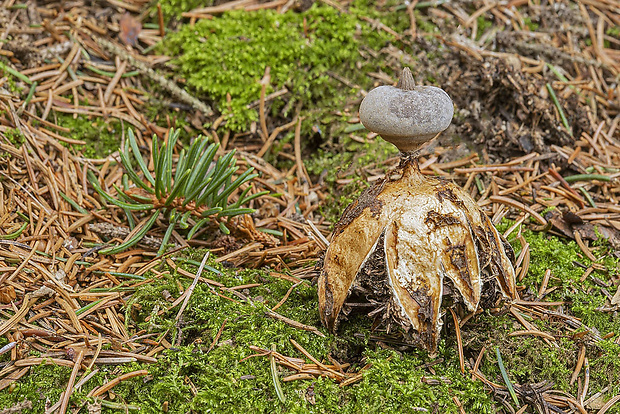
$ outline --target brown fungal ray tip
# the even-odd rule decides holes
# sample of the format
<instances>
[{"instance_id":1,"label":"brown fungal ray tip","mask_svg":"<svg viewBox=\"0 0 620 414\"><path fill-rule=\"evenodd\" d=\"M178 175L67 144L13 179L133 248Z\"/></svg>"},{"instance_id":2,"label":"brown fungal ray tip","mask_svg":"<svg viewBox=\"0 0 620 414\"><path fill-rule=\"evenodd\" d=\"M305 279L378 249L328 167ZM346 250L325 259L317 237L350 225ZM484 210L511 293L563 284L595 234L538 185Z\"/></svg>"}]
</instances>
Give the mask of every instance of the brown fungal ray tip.
<instances>
[{"instance_id":1,"label":"brown fungal ray tip","mask_svg":"<svg viewBox=\"0 0 620 414\"><path fill-rule=\"evenodd\" d=\"M447 93L438 87L416 85L410 69L405 67L396 86L380 86L370 91L363 100L360 107L360 120L367 129L380 135L386 140L398 147L401 152L411 152L416 150L421 146L449 127L452 119L454 110L452 102Z\"/></svg>"},{"instance_id":2,"label":"brown fungal ray tip","mask_svg":"<svg viewBox=\"0 0 620 414\"><path fill-rule=\"evenodd\" d=\"M481 306L484 289L501 292L504 297L512 298L516 295L514 270L501 237L471 197L456 185L442 180L423 176L414 157L407 156L395 172L364 192L360 198L349 207L336 227L332 241L326 252L318 285L320 315L323 322L332 332L336 330L343 306L362 278L370 276L364 269L365 263L377 252L381 238L385 271L372 273L374 286L388 286L387 299L384 292L370 292L366 299L377 307L368 314L383 313L382 324L403 327L405 339L415 345L420 345L432 353L436 351L442 324L441 307L445 284L449 282L453 296L470 311L475 311Z\"/></svg>"}]
</instances>

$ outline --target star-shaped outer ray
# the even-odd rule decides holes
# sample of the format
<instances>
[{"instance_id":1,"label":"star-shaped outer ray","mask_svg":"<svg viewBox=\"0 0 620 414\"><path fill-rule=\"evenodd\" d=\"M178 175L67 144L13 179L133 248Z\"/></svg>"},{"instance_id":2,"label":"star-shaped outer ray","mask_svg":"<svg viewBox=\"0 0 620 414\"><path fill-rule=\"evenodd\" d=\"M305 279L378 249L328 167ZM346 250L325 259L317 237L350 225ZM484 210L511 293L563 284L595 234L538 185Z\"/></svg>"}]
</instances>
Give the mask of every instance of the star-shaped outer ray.
<instances>
[{"instance_id":1,"label":"star-shaped outer ray","mask_svg":"<svg viewBox=\"0 0 620 414\"><path fill-rule=\"evenodd\" d=\"M424 177L420 172L415 157L404 157L398 169L373 187L367 190L347 208L335 229L331 244L327 250L318 285L321 321L333 332L337 329L340 313L358 274L382 238L385 256L386 278L391 289L393 304L399 308L400 325L415 330L422 346L431 352L436 351L441 325L441 306L444 283L447 277L459 293L468 310L473 312L479 308L484 280L495 279L504 297L513 299L516 295L514 270L506 250L507 246L486 216L468 194L454 184L441 179Z\"/></svg>"}]
</instances>

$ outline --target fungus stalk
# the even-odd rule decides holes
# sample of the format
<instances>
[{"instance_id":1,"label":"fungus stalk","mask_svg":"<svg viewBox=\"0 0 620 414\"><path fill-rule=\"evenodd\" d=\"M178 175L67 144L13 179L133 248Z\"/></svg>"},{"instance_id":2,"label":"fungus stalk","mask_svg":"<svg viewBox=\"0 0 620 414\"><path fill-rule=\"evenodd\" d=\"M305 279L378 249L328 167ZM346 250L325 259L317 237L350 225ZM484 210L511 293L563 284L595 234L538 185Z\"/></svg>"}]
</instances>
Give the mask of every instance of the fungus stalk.
<instances>
[{"instance_id":1,"label":"fungus stalk","mask_svg":"<svg viewBox=\"0 0 620 414\"><path fill-rule=\"evenodd\" d=\"M453 114L452 101L444 90L430 86L416 86L410 70L405 68L396 87L383 85L369 92L360 107L360 118L363 125L397 147L401 152L401 162L395 171L366 191L346 209L335 228L331 243L326 252L318 284L320 313L323 324L335 333L339 322L355 309L371 307L368 315L375 319L375 326L388 332L398 330L404 341L424 348L432 353L436 351L442 322L442 300L449 297L450 306L461 306L471 312L494 305L501 298L516 298L513 251L471 197L456 185L446 180L422 175L418 166L417 157L419 148L449 127Z\"/></svg>"}]
</instances>

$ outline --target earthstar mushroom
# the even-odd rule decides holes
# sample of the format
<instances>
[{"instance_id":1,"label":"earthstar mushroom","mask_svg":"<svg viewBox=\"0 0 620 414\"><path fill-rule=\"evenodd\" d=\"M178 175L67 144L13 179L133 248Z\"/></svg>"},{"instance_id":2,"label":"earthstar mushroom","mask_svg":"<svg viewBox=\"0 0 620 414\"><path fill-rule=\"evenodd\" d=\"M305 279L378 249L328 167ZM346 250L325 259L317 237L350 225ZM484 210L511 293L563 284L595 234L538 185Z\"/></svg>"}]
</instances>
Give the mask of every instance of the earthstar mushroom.
<instances>
[{"instance_id":1,"label":"earthstar mushroom","mask_svg":"<svg viewBox=\"0 0 620 414\"><path fill-rule=\"evenodd\" d=\"M360 107L360 118L365 127L397 146L401 152L401 161L398 167L348 206L337 224L324 258L318 285L320 317L325 326L335 333L341 319L354 309L370 307L369 315L375 318L375 326L382 326L388 333L398 327L404 341L424 348L433 354L436 350L442 323L442 301L445 297L454 306L459 303L472 313L482 305L493 306L499 298L516 298L514 252L472 198L458 186L446 180L422 175L418 167L417 149L449 126L453 113L452 101L442 89L426 86L415 86L411 72L405 68L397 86L381 86L369 92Z\"/></svg>"}]
</instances>

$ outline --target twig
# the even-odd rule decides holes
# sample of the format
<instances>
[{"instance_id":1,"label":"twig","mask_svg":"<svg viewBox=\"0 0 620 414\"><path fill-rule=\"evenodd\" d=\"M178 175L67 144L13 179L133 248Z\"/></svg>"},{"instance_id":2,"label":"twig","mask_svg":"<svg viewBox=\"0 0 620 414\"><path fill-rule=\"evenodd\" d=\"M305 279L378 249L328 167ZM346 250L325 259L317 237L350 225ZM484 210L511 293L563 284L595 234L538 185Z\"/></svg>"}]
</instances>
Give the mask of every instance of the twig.
<instances>
[{"instance_id":1,"label":"twig","mask_svg":"<svg viewBox=\"0 0 620 414\"><path fill-rule=\"evenodd\" d=\"M143 74L158 84L177 98L193 107L201 112L206 116L213 116L213 111L210 107L188 93L173 82L165 78L164 76L157 73L152 69L132 56L131 54L115 44L103 38L97 36L93 36L96 42L103 48L125 61L130 65L138 69Z\"/></svg>"},{"instance_id":2,"label":"twig","mask_svg":"<svg viewBox=\"0 0 620 414\"><path fill-rule=\"evenodd\" d=\"M158 3L157 6L158 17L159 31L160 36L163 37L165 36L165 28L163 12L162 10L161 3Z\"/></svg>"},{"instance_id":3,"label":"twig","mask_svg":"<svg viewBox=\"0 0 620 414\"><path fill-rule=\"evenodd\" d=\"M518 202L510 198L501 196L489 196L490 201L508 205L519 209L530 214L534 218L543 226L546 226L548 223L541 215L536 212L530 207L523 203Z\"/></svg>"},{"instance_id":4,"label":"twig","mask_svg":"<svg viewBox=\"0 0 620 414\"><path fill-rule=\"evenodd\" d=\"M457 315L451 307L449 309L452 315L457 339L459 358L460 368L463 375L465 372L463 347L461 335L460 326Z\"/></svg>"},{"instance_id":5,"label":"twig","mask_svg":"<svg viewBox=\"0 0 620 414\"><path fill-rule=\"evenodd\" d=\"M271 67L267 66L263 77L260 82L261 86L260 98L259 103L259 117L262 134L261 139L262 137L263 142L267 141L269 134L267 127L266 121L265 110L265 99L266 89L270 82L271 77L270 72Z\"/></svg>"},{"instance_id":6,"label":"twig","mask_svg":"<svg viewBox=\"0 0 620 414\"><path fill-rule=\"evenodd\" d=\"M345 377L342 373L336 371L328 367L315 358L306 350L301 345L291 338L290 341L292 345L296 348L309 359L321 368L331 373L341 380Z\"/></svg>"},{"instance_id":7,"label":"twig","mask_svg":"<svg viewBox=\"0 0 620 414\"><path fill-rule=\"evenodd\" d=\"M585 357L584 360L584 367L585 375L584 384L582 389L578 396L578 401L581 406L583 406L583 402L588 393L590 374L589 362L587 357Z\"/></svg>"},{"instance_id":8,"label":"twig","mask_svg":"<svg viewBox=\"0 0 620 414\"><path fill-rule=\"evenodd\" d=\"M65 391L62 396L60 405L59 414L65 414L67 410L70 398L73 392L73 386L78 373L81 367L82 362L84 357L84 349L80 349L76 357L74 362L75 364L73 368Z\"/></svg>"},{"instance_id":9,"label":"twig","mask_svg":"<svg viewBox=\"0 0 620 414\"><path fill-rule=\"evenodd\" d=\"M225 319L222 324L215 337L212 343L209 347L206 353L209 353L215 346L219 340L222 334L224 329L227 322L227 319Z\"/></svg>"},{"instance_id":10,"label":"twig","mask_svg":"<svg viewBox=\"0 0 620 414\"><path fill-rule=\"evenodd\" d=\"M138 376L144 376L148 375L148 370L138 370L121 375L98 388L93 389L88 395L88 397L97 397L101 395L110 390L121 382Z\"/></svg>"},{"instance_id":11,"label":"twig","mask_svg":"<svg viewBox=\"0 0 620 414\"><path fill-rule=\"evenodd\" d=\"M284 296L271 310L274 311L284 304L294 289L303 283L303 280L292 285Z\"/></svg>"},{"instance_id":12,"label":"twig","mask_svg":"<svg viewBox=\"0 0 620 414\"><path fill-rule=\"evenodd\" d=\"M30 400L26 400L12 406L12 407L7 408L0 411L0 414L18 414L25 410L31 410L32 408L32 403Z\"/></svg>"},{"instance_id":13,"label":"twig","mask_svg":"<svg viewBox=\"0 0 620 414\"><path fill-rule=\"evenodd\" d=\"M185 298L175 318L178 323L187 305L201 275L208 259L210 255L209 250L204 256L199 268L190 286L184 293Z\"/></svg>"},{"instance_id":14,"label":"twig","mask_svg":"<svg viewBox=\"0 0 620 414\"><path fill-rule=\"evenodd\" d=\"M414 11L418 3L418 0L414 0L408 5L406 10L410 20L410 26L409 31L411 36L413 40L416 40L417 36L417 28L415 16Z\"/></svg>"},{"instance_id":15,"label":"twig","mask_svg":"<svg viewBox=\"0 0 620 414\"><path fill-rule=\"evenodd\" d=\"M472 370L472 375L471 380L475 382L476 376L475 374L478 372L481 361L485 351L485 347L483 346L479 353Z\"/></svg>"},{"instance_id":16,"label":"twig","mask_svg":"<svg viewBox=\"0 0 620 414\"><path fill-rule=\"evenodd\" d=\"M574 230L573 233L576 242L582 251L586 256L589 259L593 262L597 262L597 259L593 254L591 250L588 247L583 240L579 231L580 230Z\"/></svg>"},{"instance_id":17,"label":"twig","mask_svg":"<svg viewBox=\"0 0 620 414\"><path fill-rule=\"evenodd\" d=\"M466 412L462 404L456 395L455 394L452 398L454 402L457 406L459 409L459 413L462 414L466 414Z\"/></svg>"},{"instance_id":18,"label":"twig","mask_svg":"<svg viewBox=\"0 0 620 414\"><path fill-rule=\"evenodd\" d=\"M523 331L515 331L508 334L509 337L521 336L526 335L530 335L542 337L551 340L555 340L555 338L551 335L547 333L541 331L535 330L525 330Z\"/></svg>"},{"instance_id":19,"label":"twig","mask_svg":"<svg viewBox=\"0 0 620 414\"><path fill-rule=\"evenodd\" d=\"M298 122L298 116L294 120L284 125L279 126L274 129L263 146L256 155L259 158L263 156L269 149L279 134L284 131L288 129L294 125Z\"/></svg>"},{"instance_id":20,"label":"twig","mask_svg":"<svg viewBox=\"0 0 620 414\"><path fill-rule=\"evenodd\" d=\"M603 414L607 412L612 406L619 402L620 402L620 394L618 394L610 399L597 413L598 414Z\"/></svg>"},{"instance_id":21,"label":"twig","mask_svg":"<svg viewBox=\"0 0 620 414\"><path fill-rule=\"evenodd\" d=\"M306 325L288 318L277 313L272 311L267 311L265 314L270 317L281 321L295 328L300 329L311 332L321 337L325 337L326 336L315 327Z\"/></svg>"},{"instance_id":22,"label":"twig","mask_svg":"<svg viewBox=\"0 0 620 414\"><path fill-rule=\"evenodd\" d=\"M298 179L303 183L301 184L311 185L310 179L306 173L305 168L301 156L301 119L299 116L297 119L297 124L295 129L294 144L296 165L297 167L297 175Z\"/></svg>"},{"instance_id":23,"label":"twig","mask_svg":"<svg viewBox=\"0 0 620 414\"><path fill-rule=\"evenodd\" d=\"M14 326L27 314L31 307L40 297L50 295L56 293L51 288L44 286L35 291L31 293L26 294L22 305L20 309L10 318L0 325L0 336L3 336L7 332Z\"/></svg>"}]
</instances>

